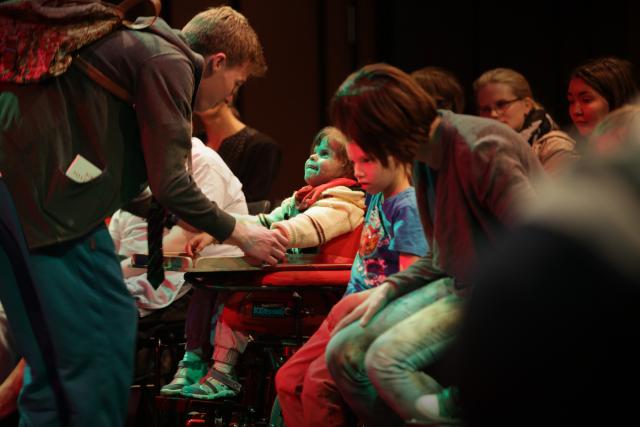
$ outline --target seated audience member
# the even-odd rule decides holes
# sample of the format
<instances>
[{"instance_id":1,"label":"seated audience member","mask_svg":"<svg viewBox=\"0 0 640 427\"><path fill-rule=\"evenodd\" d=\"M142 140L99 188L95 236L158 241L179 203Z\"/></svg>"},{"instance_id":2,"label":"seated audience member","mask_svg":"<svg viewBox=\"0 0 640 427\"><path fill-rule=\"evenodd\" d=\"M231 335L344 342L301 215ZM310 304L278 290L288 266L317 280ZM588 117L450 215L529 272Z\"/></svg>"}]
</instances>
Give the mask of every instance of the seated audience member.
<instances>
[{"instance_id":1,"label":"seated audience member","mask_svg":"<svg viewBox=\"0 0 640 427\"><path fill-rule=\"evenodd\" d=\"M347 286L346 297L335 305L319 328L302 348L295 353L278 371L276 377L276 387L285 423L292 426L346 426L348 412L328 371L325 360L325 349L335 324L363 300L369 291L385 281L388 276L406 268L418 258L426 253L427 248L418 214L414 189L410 184L411 157L399 143L397 149L378 157L374 154L365 154L359 146L349 142L347 150L355 168L355 175L362 187L371 197L367 211L359 249L352 268L350 280Z\"/></svg>"},{"instance_id":2,"label":"seated audience member","mask_svg":"<svg viewBox=\"0 0 640 427\"><path fill-rule=\"evenodd\" d=\"M410 75L422 88L426 92L431 95L435 102L438 109L443 109L452 111L461 114L464 112L465 104L465 96L462 86L454 74L447 70L439 67L430 66L412 72Z\"/></svg>"},{"instance_id":3,"label":"seated audience member","mask_svg":"<svg viewBox=\"0 0 640 427\"><path fill-rule=\"evenodd\" d=\"M268 199L270 191L280 166L282 154L279 144L270 137L244 124L237 116L237 111L225 102L203 112L196 112L195 117L206 133L205 143L219 154L234 174L242 184L245 197L248 203ZM227 101L232 101L231 96Z\"/></svg>"},{"instance_id":4,"label":"seated audience member","mask_svg":"<svg viewBox=\"0 0 640 427\"><path fill-rule=\"evenodd\" d=\"M529 84L523 75L514 70L507 68L496 68L485 72L474 82L473 87L479 116L497 120L507 125L520 134L531 146L546 171L552 174L560 172L577 160L578 155L575 149L575 141L567 134L560 130L548 113L535 101Z\"/></svg>"},{"instance_id":5,"label":"seated audience member","mask_svg":"<svg viewBox=\"0 0 640 427\"><path fill-rule=\"evenodd\" d=\"M140 316L146 316L154 310L164 308L187 293L191 287L184 280L184 273L175 271L165 271L165 280L156 288L148 281L146 269L137 269L130 267L132 254L147 253L147 220L120 209L113 216L109 224L109 231L114 241L117 253L127 258L121 262L127 288L135 299ZM247 214L247 207L240 183L217 153L203 144L198 138L192 138L191 165L193 178L205 196L217 203L220 208L230 214ZM175 224L170 230L165 230L163 245L165 253L183 251L186 244L195 234ZM239 248L229 245L214 245L205 249L202 255L213 256L242 256L243 252Z\"/></svg>"},{"instance_id":6,"label":"seated audience member","mask_svg":"<svg viewBox=\"0 0 640 427\"><path fill-rule=\"evenodd\" d=\"M331 239L354 230L362 224L364 209L364 195L362 191L350 189L357 184L353 177L353 166L347 157L344 137L337 129L328 127L321 130L314 140L311 154L305 164L304 177L308 185L300 189L269 214L255 216L237 215L238 220L257 223L280 232L288 237L290 247L304 248L320 245ZM216 325L213 358L213 365L208 372L206 358L209 342L209 328L212 312L218 312L227 295L203 290L192 301L191 306L198 304L200 317L190 311L187 323L187 344L184 357L172 382L161 389L161 393L168 395L182 394L187 397L210 400L236 395L234 369L238 356L243 353L248 342L248 336L245 332L231 329L223 320L217 320ZM212 236L204 234L194 237L187 248L192 252L198 252L213 242Z\"/></svg>"},{"instance_id":7,"label":"seated audience member","mask_svg":"<svg viewBox=\"0 0 640 427\"><path fill-rule=\"evenodd\" d=\"M359 418L368 426L404 426L405 421L420 416L415 407L416 399L423 394L436 393L445 399L454 394L422 370L440 359L457 333L465 300L472 282L471 267L480 252L519 218L519 214L536 195L531 178L545 174L525 140L511 129L490 120L436 110L434 101L404 72L385 64L367 65L348 77L335 94L331 107L331 117L339 128L366 153L390 153L401 150L414 159L413 172L420 215L429 247L429 253L404 270L388 277L368 294L366 299L340 321L326 350L327 364L340 393ZM455 421L455 414L447 413L448 405L438 405L429 422Z\"/></svg>"},{"instance_id":8,"label":"seated audience member","mask_svg":"<svg viewBox=\"0 0 640 427\"><path fill-rule=\"evenodd\" d=\"M590 60L578 66L571 71L567 94L567 98L569 105L569 114L579 136L586 141L599 122L610 112L631 102L638 94L638 88L634 78L632 66L629 61L613 57L604 57Z\"/></svg>"},{"instance_id":9,"label":"seated audience member","mask_svg":"<svg viewBox=\"0 0 640 427\"><path fill-rule=\"evenodd\" d=\"M460 373L460 399L466 426L629 425L636 419L637 395L628 388L640 380L640 352L634 343L639 339L640 304L640 227L637 222L640 209L640 140L638 106L618 109L603 120L592 133L583 158L572 172L541 192L540 201L531 209L527 221L505 239L479 263L475 286L457 343L456 371Z\"/></svg>"}]
</instances>

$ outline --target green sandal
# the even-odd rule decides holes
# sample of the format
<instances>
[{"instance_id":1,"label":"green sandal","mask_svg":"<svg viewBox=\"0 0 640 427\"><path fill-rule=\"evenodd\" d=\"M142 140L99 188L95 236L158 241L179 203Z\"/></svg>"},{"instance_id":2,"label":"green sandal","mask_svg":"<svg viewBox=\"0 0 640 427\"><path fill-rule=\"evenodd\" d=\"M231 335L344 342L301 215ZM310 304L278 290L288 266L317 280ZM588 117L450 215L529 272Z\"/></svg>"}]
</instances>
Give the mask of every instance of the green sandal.
<instances>
[{"instance_id":1,"label":"green sandal","mask_svg":"<svg viewBox=\"0 0 640 427\"><path fill-rule=\"evenodd\" d=\"M178 364L178 369L172 381L161 388L159 393L162 395L180 395L184 387L199 383L197 382L207 373L207 364L201 360L193 361L181 360Z\"/></svg>"},{"instance_id":2,"label":"green sandal","mask_svg":"<svg viewBox=\"0 0 640 427\"><path fill-rule=\"evenodd\" d=\"M182 396L196 399L211 400L233 397L239 394L241 386L232 376L221 373L211 368L205 377L203 377L198 384L195 384L184 387L181 392Z\"/></svg>"}]
</instances>

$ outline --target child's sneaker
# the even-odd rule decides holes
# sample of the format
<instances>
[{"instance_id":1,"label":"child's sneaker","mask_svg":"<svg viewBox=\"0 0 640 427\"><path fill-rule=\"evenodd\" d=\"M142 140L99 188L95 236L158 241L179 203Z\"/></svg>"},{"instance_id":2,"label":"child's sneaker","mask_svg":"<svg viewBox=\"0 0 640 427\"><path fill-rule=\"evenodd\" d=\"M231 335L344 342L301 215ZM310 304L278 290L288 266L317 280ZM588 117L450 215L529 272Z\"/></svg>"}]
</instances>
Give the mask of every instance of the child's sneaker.
<instances>
[{"instance_id":1,"label":"child's sneaker","mask_svg":"<svg viewBox=\"0 0 640 427\"><path fill-rule=\"evenodd\" d=\"M207 374L200 379L199 383L183 387L181 394L186 397L197 399L210 400L226 398L235 396L241 391L241 385L237 382L233 376L225 374L211 368Z\"/></svg>"},{"instance_id":2,"label":"child's sneaker","mask_svg":"<svg viewBox=\"0 0 640 427\"><path fill-rule=\"evenodd\" d=\"M195 354L191 352L186 352L184 358L179 362L177 371L172 381L161 388L160 393L162 395L179 395L184 387L195 384L207 373L207 364Z\"/></svg>"},{"instance_id":3,"label":"child's sneaker","mask_svg":"<svg viewBox=\"0 0 640 427\"><path fill-rule=\"evenodd\" d=\"M423 395L416 400L416 408L421 415L421 422L437 423L439 425L461 425L461 410L458 404L459 399L458 394L458 389L454 387L444 389L437 394Z\"/></svg>"}]
</instances>

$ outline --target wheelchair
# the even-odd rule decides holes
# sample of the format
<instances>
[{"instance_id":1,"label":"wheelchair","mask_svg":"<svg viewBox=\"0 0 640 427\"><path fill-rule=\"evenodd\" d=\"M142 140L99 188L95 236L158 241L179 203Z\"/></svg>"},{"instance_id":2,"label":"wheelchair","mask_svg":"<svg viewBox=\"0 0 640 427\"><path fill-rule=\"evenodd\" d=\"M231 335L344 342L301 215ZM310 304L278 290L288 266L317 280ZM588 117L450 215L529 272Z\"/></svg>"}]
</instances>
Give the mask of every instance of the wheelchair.
<instances>
[{"instance_id":1,"label":"wheelchair","mask_svg":"<svg viewBox=\"0 0 640 427\"><path fill-rule=\"evenodd\" d=\"M306 340L317 329L332 307L342 296L350 276L351 264L359 243L361 227L350 233L337 238L322 246L317 254L290 255L286 263L259 270L224 272L187 272L184 279L194 286L228 294L221 317L231 328L244 330L250 337L250 342L245 352L240 356L236 369L238 381L242 386L241 392L233 398L209 401L180 397L156 396L155 427L179 426L234 427L283 426L276 398L275 375L278 369Z\"/></svg>"}]
</instances>

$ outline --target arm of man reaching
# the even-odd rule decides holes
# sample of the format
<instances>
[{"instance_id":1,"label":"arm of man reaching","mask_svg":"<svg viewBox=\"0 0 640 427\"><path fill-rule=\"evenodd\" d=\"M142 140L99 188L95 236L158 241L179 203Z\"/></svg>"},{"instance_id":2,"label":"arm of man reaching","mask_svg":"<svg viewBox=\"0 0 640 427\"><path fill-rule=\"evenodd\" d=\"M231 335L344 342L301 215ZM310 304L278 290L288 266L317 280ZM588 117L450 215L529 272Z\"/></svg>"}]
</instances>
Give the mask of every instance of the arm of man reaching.
<instances>
[{"instance_id":1,"label":"arm of man reaching","mask_svg":"<svg viewBox=\"0 0 640 427\"><path fill-rule=\"evenodd\" d=\"M278 232L288 240L287 248L303 248L319 246L332 239L355 229L362 223L364 212L364 193L339 186L327 190L322 194L326 197L319 200L306 210L300 213L295 210L293 197L286 199L281 205L268 214L264 215L234 215L239 221L260 224ZM198 252L213 242L212 236L200 235L193 238L187 247L187 251Z\"/></svg>"},{"instance_id":2,"label":"arm of man reaching","mask_svg":"<svg viewBox=\"0 0 640 427\"><path fill-rule=\"evenodd\" d=\"M223 211L202 193L184 167L191 148L191 103L195 84L193 66L187 58L176 52L168 52L146 61L138 70L134 101L140 108L135 109L140 129L141 144L145 162L149 186L158 202L187 223L214 236L219 241L238 246L248 255L271 264L284 257L286 239L276 233L254 225L237 223L233 217ZM138 204L145 206L144 199ZM137 208L136 213L141 214L141 210Z\"/></svg>"}]
</instances>

